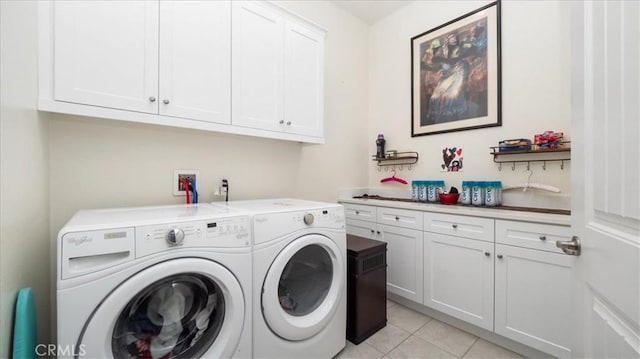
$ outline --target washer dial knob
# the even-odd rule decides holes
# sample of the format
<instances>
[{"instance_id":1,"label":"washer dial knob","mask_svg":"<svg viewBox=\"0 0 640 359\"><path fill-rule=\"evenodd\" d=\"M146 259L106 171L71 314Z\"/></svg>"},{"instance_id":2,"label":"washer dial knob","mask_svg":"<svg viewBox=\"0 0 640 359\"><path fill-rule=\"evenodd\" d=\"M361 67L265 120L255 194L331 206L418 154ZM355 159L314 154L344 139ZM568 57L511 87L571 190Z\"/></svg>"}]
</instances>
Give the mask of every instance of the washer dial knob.
<instances>
[{"instance_id":1,"label":"washer dial knob","mask_svg":"<svg viewBox=\"0 0 640 359\"><path fill-rule=\"evenodd\" d=\"M309 213L306 213L303 218L305 224L310 225L314 222L314 218L313 214Z\"/></svg>"},{"instance_id":2,"label":"washer dial knob","mask_svg":"<svg viewBox=\"0 0 640 359\"><path fill-rule=\"evenodd\" d=\"M166 240L169 244L173 246L178 245L182 243L185 235L182 229L178 228L173 228L168 231L166 236Z\"/></svg>"}]
</instances>

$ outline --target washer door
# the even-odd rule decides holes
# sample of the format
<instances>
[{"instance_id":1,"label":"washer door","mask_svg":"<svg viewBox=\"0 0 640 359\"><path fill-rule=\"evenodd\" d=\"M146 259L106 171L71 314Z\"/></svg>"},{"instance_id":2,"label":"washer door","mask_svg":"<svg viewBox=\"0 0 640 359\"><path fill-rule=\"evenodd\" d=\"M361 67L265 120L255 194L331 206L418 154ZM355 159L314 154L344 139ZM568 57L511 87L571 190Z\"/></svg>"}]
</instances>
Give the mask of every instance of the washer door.
<instances>
[{"instance_id":1,"label":"washer door","mask_svg":"<svg viewBox=\"0 0 640 359\"><path fill-rule=\"evenodd\" d=\"M295 341L310 338L322 330L332 318L338 306L344 288L345 274L342 254L336 244L328 238L324 236L312 234L295 239L280 252L267 272L263 286L262 301L263 314L267 324L274 333L284 339Z\"/></svg>"},{"instance_id":2,"label":"washer door","mask_svg":"<svg viewBox=\"0 0 640 359\"><path fill-rule=\"evenodd\" d=\"M245 313L243 292L235 276L224 267L212 261L196 258L181 258L156 264L132 276L115 289L97 308L89 319L78 342L76 356L125 358L136 357L163 358L193 358L205 355L212 357L232 357L242 333Z\"/></svg>"}]
</instances>

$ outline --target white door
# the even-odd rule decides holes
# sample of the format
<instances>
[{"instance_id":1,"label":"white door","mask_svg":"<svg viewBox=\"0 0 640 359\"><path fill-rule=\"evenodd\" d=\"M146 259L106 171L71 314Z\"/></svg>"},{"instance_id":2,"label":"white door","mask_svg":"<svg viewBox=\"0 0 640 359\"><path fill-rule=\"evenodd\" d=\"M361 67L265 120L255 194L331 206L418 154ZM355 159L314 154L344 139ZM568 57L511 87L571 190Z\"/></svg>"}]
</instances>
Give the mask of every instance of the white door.
<instances>
[{"instance_id":1,"label":"white door","mask_svg":"<svg viewBox=\"0 0 640 359\"><path fill-rule=\"evenodd\" d=\"M159 113L164 115L218 123L231 123L231 1L160 1L160 82Z\"/></svg>"},{"instance_id":2,"label":"white door","mask_svg":"<svg viewBox=\"0 0 640 359\"><path fill-rule=\"evenodd\" d=\"M640 86L640 3L636 1L587 1L572 3L572 129L572 229L580 241L581 251L574 270L575 282L573 304L576 305L572 323L575 342L572 349L574 357L605 358L640 358L640 189L640 174L638 168L640 161Z\"/></svg>"},{"instance_id":3,"label":"white door","mask_svg":"<svg viewBox=\"0 0 640 359\"><path fill-rule=\"evenodd\" d=\"M387 243L387 290L392 293L396 294L418 303L422 303L423 297L423 236L422 231L386 225L377 225L382 237L377 239Z\"/></svg>"},{"instance_id":4,"label":"white door","mask_svg":"<svg viewBox=\"0 0 640 359\"><path fill-rule=\"evenodd\" d=\"M433 233L424 232L424 305L440 311L488 330L493 331L494 287L494 264L493 243Z\"/></svg>"},{"instance_id":5,"label":"white door","mask_svg":"<svg viewBox=\"0 0 640 359\"><path fill-rule=\"evenodd\" d=\"M321 235L311 234L295 239L289 244L277 255L266 274L262 290L261 303L265 322L274 333L283 339L295 341L304 340L312 337L325 328L333 317L342 300L345 287L345 266L343 262L343 255L337 245L329 238Z\"/></svg>"},{"instance_id":6,"label":"white door","mask_svg":"<svg viewBox=\"0 0 640 359\"><path fill-rule=\"evenodd\" d=\"M232 1L232 75L233 79L232 98L233 125L269 130L282 131L285 127L283 115L283 42L284 20L281 14L269 4L264 2L250 2Z\"/></svg>"},{"instance_id":7,"label":"white door","mask_svg":"<svg viewBox=\"0 0 640 359\"><path fill-rule=\"evenodd\" d=\"M288 20L285 25L284 82L284 119L287 132L310 136L323 137L324 97L324 35L304 27Z\"/></svg>"},{"instance_id":8,"label":"white door","mask_svg":"<svg viewBox=\"0 0 640 359\"><path fill-rule=\"evenodd\" d=\"M158 108L158 1L55 1L54 6L55 25L54 34L54 71L55 81L54 96L56 100L112 108L143 112L156 113Z\"/></svg>"},{"instance_id":9,"label":"white door","mask_svg":"<svg viewBox=\"0 0 640 359\"><path fill-rule=\"evenodd\" d=\"M571 281L571 269L576 257L526 248L496 244L495 277L495 333L499 334L557 357L569 357L571 342L571 324L564 316L572 309L570 285Z\"/></svg>"},{"instance_id":10,"label":"white door","mask_svg":"<svg viewBox=\"0 0 640 359\"><path fill-rule=\"evenodd\" d=\"M182 258L160 263L139 272L122 283L96 308L84 327L76 349L83 356L89 358L160 357L173 358L177 357L190 358L202 357L227 358L233 355L243 332L245 309L243 292L235 276L222 265L205 259Z\"/></svg>"}]
</instances>

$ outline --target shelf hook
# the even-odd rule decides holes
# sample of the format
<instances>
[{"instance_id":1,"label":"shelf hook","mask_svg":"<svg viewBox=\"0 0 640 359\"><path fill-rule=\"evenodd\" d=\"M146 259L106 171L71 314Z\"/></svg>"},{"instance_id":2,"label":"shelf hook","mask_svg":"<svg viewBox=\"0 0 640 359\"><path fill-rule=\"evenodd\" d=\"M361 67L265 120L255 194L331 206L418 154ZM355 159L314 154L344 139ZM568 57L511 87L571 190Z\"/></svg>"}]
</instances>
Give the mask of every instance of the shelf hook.
<instances>
[{"instance_id":1,"label":"shelf hook","mask_svg":"<svg viewBox=\"0 0 640 359\"><path fill-rule=\"evenodd\" d=\"M502 162L499 163L499 169L498 167L499 171L502 171Z\"/></svg>"},{"instance_id":2,"label":"shelf hook","mask_svg":"<svg viewBox=\"0 0 640 359\"><path fill-rule=\"evenodd\" d=\"M403 169L403 164L400 164L400 166L399 170L402 171Z\"/></svg>"},{"instance_id":3,"label":"shelf hook","mask_svg":"<svg viewBox=\"0 0 640 359\"><path fill-rule=\"evenodd\" d=\"M564 160L561 161L561 166L560 167L562 171L564 168Z\"/></svg>"},{"instance_id":4,"label":"shelf hook","mask_svg":"<svg viewBox=\"0 0 640 359\"><path fill-rule=\"evenodd\" d=\"M408 164L408 171L411 171L412 167L412 164Z\"/></svg>"},{"instance_id":5,"label":"shelf hook","mask_svg":"<svg viewBox=\"0 0 640 359\"><path fill-rule=\"evenodd\" d=\"M378 168L378 172L381 172L382 169L380 165L379 164L377 170Z\"/></svg>"},{"instance_id":6,"label":"shelf hook","mask_svg":"<svg viewBox=\"0 0 640 359\"><path fill-rule=\"evenodd\" d=\"M531 170L530 169L530 161L527 161L527 171Z\"/></svg>"},{"instance_id":7,"label":"shelf hook","mask_svg":"<svg viewBox=\"0 0 640 359\"><path fill-rule=\"evenodd\" d=\"M385 172L388 172L388 169L390 168L386 167L385 168Z\"/></svg>"},{"instance_id":8,"label":"shelf hook","mask_svg":"<svg viewBox=\"0 0 640 359\"><path fill-rule=\"evenodd\" d=\"M512 171L515 171L516 163L514 162L512 162Z\"/></svg>"},{"instance_id":9,"label":"shelf hook","mask_svg":"<svg viewBox=\"0 0 640 359\"><path fill-rule=\"evenodd\" d=\"M546 161L543 161L543 165L542 166L543 170L546 170Z\"/></svg>"}]
</instances>

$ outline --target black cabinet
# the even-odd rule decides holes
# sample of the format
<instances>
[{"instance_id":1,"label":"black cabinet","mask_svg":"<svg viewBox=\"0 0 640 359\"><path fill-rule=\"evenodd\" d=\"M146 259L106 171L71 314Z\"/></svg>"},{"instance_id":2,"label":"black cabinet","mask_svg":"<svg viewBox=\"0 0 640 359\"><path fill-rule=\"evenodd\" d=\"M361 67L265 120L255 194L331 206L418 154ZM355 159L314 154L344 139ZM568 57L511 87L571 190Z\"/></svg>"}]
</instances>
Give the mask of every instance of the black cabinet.
<instances>
[{"instance_id":1,"label":"black cabinet","mask_svg":"<svg viewBox=\"0 0 640 359\"><path fill-rule=\"evenodd\" d=\"M357 345L386 325L386 243L347 234L347 269L348 273L347 292L347 339Z\"/></svg>"}]
</instances>

